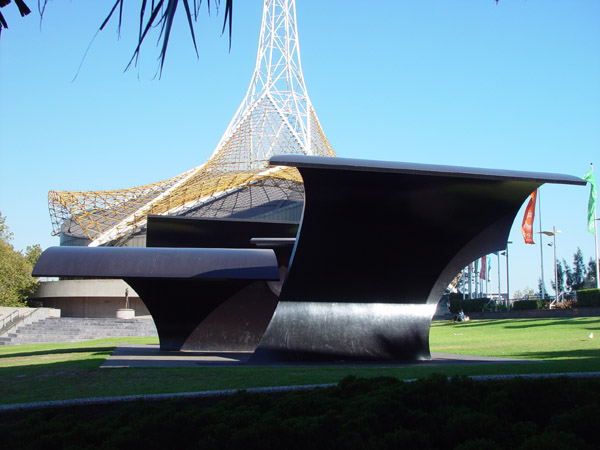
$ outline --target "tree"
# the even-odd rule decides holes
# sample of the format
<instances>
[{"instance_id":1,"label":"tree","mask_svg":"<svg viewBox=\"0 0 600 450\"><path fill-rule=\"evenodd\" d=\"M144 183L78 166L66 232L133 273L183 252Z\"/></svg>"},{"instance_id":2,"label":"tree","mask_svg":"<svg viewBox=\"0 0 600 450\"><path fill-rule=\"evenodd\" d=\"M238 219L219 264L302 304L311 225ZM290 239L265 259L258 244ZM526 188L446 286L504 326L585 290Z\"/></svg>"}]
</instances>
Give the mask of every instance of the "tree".
<instances>
[{"instance_id":1,"label":"tree","mask_svg":"<svg viewBox=\"0 0 600 450\"><path fill-rule=\"evenodd\" d=\"M578 290L583 288L584 280L585 282L586 269L582 252L578 246L576 253L574 254L572 276L572 282L571 286L573 290Z\"/></svg>"},{"instance_id":2,"label":"tree","mask_svg":"<svg viewBox=\"0 0 600 450\"><path fill-rule=\"evenodd\" d=\"M596 261L591 256L587 267L587 271L584 282L584 288L589 289L596 288L597 284L596 283Z\"/></svg>"},{"instance_id":3,"label":"tree","mask_svg":"<svg viewBox=\"0 0 600 450\"><path fill-rule=\"evenodd\" d=\"M538 294L540 298L545 298L547 295L547 290L544 283L540 277L538 280L538 290L537 294Z\"/></svg>"},{"instance_id":4,"label":"tree","mask_svg":"<svg viewBox=\"0 0 600 450\"><path fill-rule=\"evenodd\" d=\"M523 291L519 290L515 291L512 297L512 298L517 299L522 299L525 297L533 296L535 291L527 286L526 286Z\"/></svg>"},{"instance_id":5,"label":"tree","mask_svg":"<svg viewBox=\"0 0 600 450\"><path fill-rule=\"evenodd\" d=\"M35 264L41 253L41 249L39 245L29 246L26 248L25 253L15 250L11 243L12 235L6 224L6 218L0 213L0 306L24 306L28 297L34 293L38 286L38 282L36 278L32 277L31 273Z\"/></svg>"},{"instance_id":6,"label":"tree","mask_svg":"<svg viewBox=\"0 0 600 450\"><path fill-rule=\"evenodd\" d=\"M557 295L564 291L564 287L565 271L564 271L562 263L559 261L557 261L557 266L556 268L557 274L558 290L555 282L551 280L551 285Z\"/></svg>"},{"instance_id":7,"label":"tree","mask_svg":"<svg viewBox=\"0 0 600 450\"><path fill-rule=\"evenodd\" d=\"M570 266L564 258L561 265L564 267L565 283L565 285L567 289L568 290L572 289L573 281L573 273Z\"/></svg>"},{"instance_id":8,"label":"tree","mask_svg":"<svg viewBox=\"0 0 600 450\"><path fill-rule=\"evenodd\" d=\"M566 287L574 291L583 289L585 287L595 287L596 266L594 261L591 257L587 267L584 263L584 258L581 250L579 247L573 257L573 267L571 268L567 262L563 258L562 266L564 269L564 273L566 277Z\"/></svg>"}]
</instances>

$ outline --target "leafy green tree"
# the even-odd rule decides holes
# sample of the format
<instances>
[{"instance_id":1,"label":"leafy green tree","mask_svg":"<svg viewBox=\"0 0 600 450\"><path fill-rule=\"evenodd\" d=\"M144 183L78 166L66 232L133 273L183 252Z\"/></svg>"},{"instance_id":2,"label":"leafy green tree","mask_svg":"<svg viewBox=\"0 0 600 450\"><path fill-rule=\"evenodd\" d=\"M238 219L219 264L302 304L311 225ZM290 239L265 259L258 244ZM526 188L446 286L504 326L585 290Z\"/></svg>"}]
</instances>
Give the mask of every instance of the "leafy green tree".
<instances>
[{"instance_id":1,"label":"leafy green tree","mask_svg":"<svg viewBox=\"0 0 600 450\"><path fill-rule=\"evenodd\" d=\"M38 280L30 275L34 265L41 253L41 249L39 245L29 246L26 248L25 253L15 250L11 242L13 236L6 224L6 218L0 213L0 306L24 306L28 297L34 293L38 286Z\"/></svg>"},{"instance_id":2,"label":"leafy green tree","mask_svg":"<svg viewBox=\"0 0 600 450\"><path fill-rule=\"evenodd\" d=\"M564 274L566 278L565 283L567 288L574 290L580 290L586 287L595 287L596 268L594 260L591 257L586 268L584 261L583 253L579 247L573 257L573 268L563 259L562 266L564 269Z\"/></svg>"},{"instance_id":3,"label":"leafy green tree","mask_svg":"<svg viewBox=\"0 0 600 450\"><path fill-rule=\"evenodd\" d=\"M540 298L546 298L548 294L547 295L547 290L541 278L539 278L538 281L538 287L537 296L538 294Z\"/></svg>"},{"instance_id":4,"label":"leafy green tree","mask_svg":"<svg viewBox=\"0 0 600 450\"><path fill-rule=\"evenodd\" d=\"M559 261L557 261L557 276L558 288L557 290L556 284L553 279L551 282L551 286L555 291L557 296L560 292L563 292L564 290L565 271L564 271L562 263Z\"/></svg>"},{"instance_id":5,"label":"leafy green tree","mask_svg":"<svg viewBox=\"0 0 600 450\"><path fill-rule=\"evenodd\" d=\"M562 264L564 268L565 282L565 286L567 290L571 289L573 288L574 280L574 275L572 270L570 266L567 262L567 261L563 259Z\"/></svg>"},{"instance_id":6,"label":"leafy green tree","mask_svg":"<svg viewBox=\"0 0 600 450\"><path fill-rule=\"evenodd\" d=\"M582 289L584 284L586 273L586 269L582 252L578 246L576 253L574 254L572 274L572 282L571 286L573 290L578 290Z\"/></svg>"},{"instance_id":7,"label":"leafy green tree","mask_svg":"<svg viewBox=\"0 0 600 450\"><path fill-rule=\"evenodd\" d=\"M535 291L527 286L526 286L523 291L519 290L515 291L512 297L512 298L517 299L521 299L524 297L529 296L533 296Z\"/></svg>"},{"instance_id":8,"label":"leafy green tree","mask_svg":"<svg viewBox=\"0 0 600 450\"><path fill-rule=\"evenodd\" d=\"M596 288L597 284L596 283L596 274L597 276L596 267L596 263L591 256L587 267L587 271L584 282L584 288L589 289Z\"/></svg>"}]
</instances>

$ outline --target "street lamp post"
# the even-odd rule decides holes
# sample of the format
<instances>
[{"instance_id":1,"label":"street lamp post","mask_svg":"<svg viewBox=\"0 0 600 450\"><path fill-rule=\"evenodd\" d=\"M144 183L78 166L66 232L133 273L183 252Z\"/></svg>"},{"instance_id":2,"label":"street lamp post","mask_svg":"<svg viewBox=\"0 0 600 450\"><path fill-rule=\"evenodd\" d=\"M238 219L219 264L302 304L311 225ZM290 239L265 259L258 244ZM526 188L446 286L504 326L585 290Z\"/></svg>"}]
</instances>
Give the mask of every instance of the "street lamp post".
<instances>
[{"instance_id":1,"label":"street lamp post","mask_svg":"<svg viewBox=\"0 0 600 450\"><path fill-rule=\"evenodd\" d=\"M506 250L506 263L507 291L507 308L511 307L510 306L510 301L509 276L509 256L508 245L513 243L511 242L513 241L507 241Z\"/></svg>"},{"instance_id":2,"label":"street lamp post","mask_svg":"<svg viewBox=\"0 0 600 450\"><path fill-rule=\"evenodd\" d=\"M555 286L555 293L556 291L555 301L558 301L559 296L560 292L559 293L558 278L557 264L556 247L556 234L561 232L561 230L557 230L554 225L552 231L542 231L542 233L548 236L553 236L553 243L548 245L553 246L554 260L554 264Z\"/></svg>"},{"instance_id":3,"label":"street lamp post","mask_svg":"<svg viewBox=\"0 0 600 450\"><path fill-rule=\"evenodd\" d=\"M541 235L542 233L542 223L541 206L541 202L540 189L538 189L538 195L537 193L538 201L538 211L539 223L540 245L540 254L541 284L540 293L543 301L546 297L545 286L544 274L543 253L543 240Z\"/></svg>"},{"instance_id":4,"label":"street lamp post","mask_svg":"<svg viewBox=\"0 0 600 450\"><path fill-rule=\"evenodd\" d=\"M497 258L497 274L498 280L497 278L498 290L498 302L502 304L501 285L501 280L500 275L501 277L500 268L500 252L496 252Z\"/></svg>"}]
</instances>

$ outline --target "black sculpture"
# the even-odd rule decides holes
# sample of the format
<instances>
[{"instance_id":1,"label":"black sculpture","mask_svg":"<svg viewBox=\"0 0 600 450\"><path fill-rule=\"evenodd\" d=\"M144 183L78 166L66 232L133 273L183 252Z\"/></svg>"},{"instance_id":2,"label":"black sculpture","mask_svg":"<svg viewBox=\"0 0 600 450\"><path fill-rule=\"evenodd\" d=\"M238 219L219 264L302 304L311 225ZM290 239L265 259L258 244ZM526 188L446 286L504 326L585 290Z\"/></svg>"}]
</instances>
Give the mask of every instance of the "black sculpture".
<instances>
[{"instance_id":1,"label":"black sculpture","mask_svg":"<svg viewBox=\"0 0 600 450\"><path fill-rule=\"evenodd\" d=\"M482 255L504 249L513 220L524 200L543 183L585 185L582 179L564 175L291 155L272 157L270 165L298 167L305 184L305 204L297 239L292 239L297 225L170 218L149 218L148 245L164 247L201 246L205 249L169 249L173 256L191 251L208 251L207 246L230 247L230 261L239 261L241 278L231 278L226 271L218 273L218 260L205 260L200 277L166 277L157 272L142 277L111 270L111 276L98 268L93 276L110 276L126 279L138 293L154 317L163 349L254 350L251 362L320 361L359 360L365 361L416 360L429 358L429 326L437 304L447 285L462 268ZM79 268L67 272L61 261L71 258L68 247L46 250L33 271L36 276L84 276ZM91 266L99 251L119 251L115 257L137 250L157 251L161 249L102 249L77 249ZM270 258L263 271L252 271L251 251L261 251ZM290 262L280 295L265 283L276 279L275 270L284 274L293 245ZM195 312L184 317L169 310L175 292L178 303ZM242 325L253 310L257 312L248 330ZM148 253L144 258L159 258L159 254Z\"/></svg>"},{"instance_id":2,"label":"black sculpture","mask_svg":"<svg viewBox=\"0 0 600 450\"><path fill-rule=\"evenodd\" d=\"M236 341L250 341L250 349L254 349L269 321L276 304L276 296L267 289L259 289L267 280L279 282L280 276L275 254L272 250L254 249L133 248L115 247L52 247L43 252L34 268L34 276L68 276L124 279L138 294L145 304L154 320L159 337L161 350L181 350L200 324L207 320L215 310L240 295L247 298L243 310L250 310L241 327L237 318L245 311L240 311L223 325L228 349L232 347L236 351L248 351L248 344L244 347L236 346ZM271 302L266 316L251 310L257 296L260 302L266 300ZM260 316L254 320L251 314Z\"/></svg>"}]
</instances>

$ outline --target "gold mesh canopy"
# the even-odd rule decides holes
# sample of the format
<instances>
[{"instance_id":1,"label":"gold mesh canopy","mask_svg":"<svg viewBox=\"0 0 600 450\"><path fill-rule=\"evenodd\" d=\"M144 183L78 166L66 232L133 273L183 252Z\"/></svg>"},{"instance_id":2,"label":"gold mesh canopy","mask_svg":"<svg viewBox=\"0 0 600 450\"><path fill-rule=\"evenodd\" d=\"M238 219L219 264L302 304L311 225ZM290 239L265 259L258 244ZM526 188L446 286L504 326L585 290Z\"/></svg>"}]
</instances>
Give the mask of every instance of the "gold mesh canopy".
<instances>
[{"instance_id":1,"label":"gold mesh canopy","mask_svg":"<svg viewBox=\"0 0 600 450\"><path fill-rule=\"evenodd\" d=\"M54 234L64 233L87 238L94 245L105 245L144 228L148 214L184 214L192 210L198 211L204 205L215 204L215 200L227 197L229 201L220 201L219 212L220 217L232 215L261 201L296 199L303 191L302 181L296 169L285 167L268 167L268 161L271 156L279 154L305 154L321 156L336 156L326 138L306 91L300 61L294 0L265 0L256 68L246 96L212 155L205 164L165 181L138 187L106 191L50 191L48 199Z\"/></svg>"}]
</instances>

